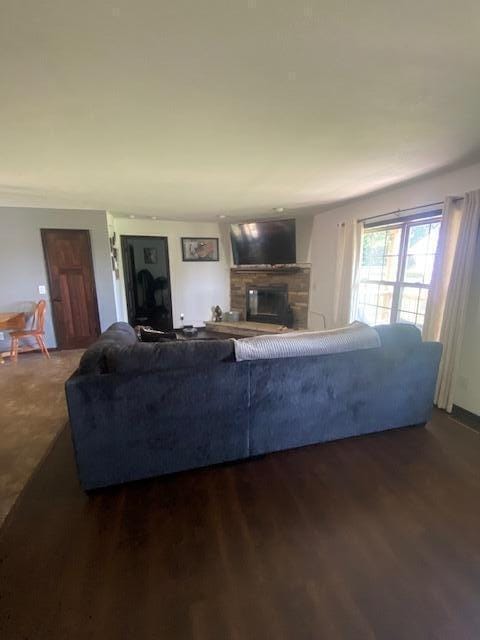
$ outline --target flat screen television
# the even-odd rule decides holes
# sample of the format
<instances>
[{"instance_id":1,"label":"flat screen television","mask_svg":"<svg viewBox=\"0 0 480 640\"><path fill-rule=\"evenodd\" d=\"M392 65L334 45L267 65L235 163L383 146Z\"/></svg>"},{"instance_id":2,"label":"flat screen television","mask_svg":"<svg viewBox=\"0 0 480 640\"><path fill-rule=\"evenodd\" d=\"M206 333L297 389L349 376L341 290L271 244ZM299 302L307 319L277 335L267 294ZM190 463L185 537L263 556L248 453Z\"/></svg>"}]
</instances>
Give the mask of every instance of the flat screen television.
<instances>
[{"instance_id":1,"label":"flat screen television","mask_svg":"<svg viewBox=\"0 0 480 640\"><path fill-rule=\"evenodd\" d=\"M296 235L294 218L285 220L266 220L255 222L231 224L231 238L234 264L239 265L255 265L266 264L270 265L281 264L294 264L296 260Z\"/></svg>"}]
</instances>

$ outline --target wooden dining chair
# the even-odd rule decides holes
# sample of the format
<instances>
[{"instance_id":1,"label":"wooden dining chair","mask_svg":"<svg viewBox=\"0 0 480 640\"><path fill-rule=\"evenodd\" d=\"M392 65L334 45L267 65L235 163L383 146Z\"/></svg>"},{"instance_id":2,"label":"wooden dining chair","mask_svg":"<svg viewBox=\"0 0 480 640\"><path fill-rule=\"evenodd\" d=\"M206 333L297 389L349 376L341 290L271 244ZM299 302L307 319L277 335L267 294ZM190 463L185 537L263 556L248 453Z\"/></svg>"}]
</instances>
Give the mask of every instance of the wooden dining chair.
<instances>
[{"instance_id":1,"label":"wooden dining chair","mask_svg":"<svg viewBox=\"0 0 480 640\"><path fill-rule=\"evenodd\" d=\"M31 329L17 331L11 332L11 349L10 356L12 361L16 361L18 356L19 339L20 340L27 338L34 338L45 357L50 358L50 356L44 340L45 330L44 331L45 324L46 304L46 300L42 300L37 303L35 308L33 325Z\"/></svg>"}]
</instances>

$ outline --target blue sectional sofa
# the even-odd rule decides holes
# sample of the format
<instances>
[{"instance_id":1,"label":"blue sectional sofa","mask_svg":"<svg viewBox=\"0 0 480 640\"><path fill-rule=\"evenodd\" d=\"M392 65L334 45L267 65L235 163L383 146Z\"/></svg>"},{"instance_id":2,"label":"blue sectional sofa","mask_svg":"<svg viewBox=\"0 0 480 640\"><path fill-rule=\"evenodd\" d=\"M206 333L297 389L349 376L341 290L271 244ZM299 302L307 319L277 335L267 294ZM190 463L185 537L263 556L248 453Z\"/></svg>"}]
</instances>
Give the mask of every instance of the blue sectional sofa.
<instances>
[{"instance_id":1,"label":"blue sectional sofa","mask_svg":"<svg viewBox=\"0 0 480 640\"><path fill-rule=\"evenodd\" d=\"M420 332L413 326L400 324L376 327L381 343L379 347L334 354L236 362L233 340L196 340L158 343L139 343L132 328L125 323L115 323L85 352L79 368L65 384L73 440L80 481L85 490L254 456L270 452L405 426L424 424L430 418L441 351L440 343L422 342Z\"/></svg>"}]
</instances>

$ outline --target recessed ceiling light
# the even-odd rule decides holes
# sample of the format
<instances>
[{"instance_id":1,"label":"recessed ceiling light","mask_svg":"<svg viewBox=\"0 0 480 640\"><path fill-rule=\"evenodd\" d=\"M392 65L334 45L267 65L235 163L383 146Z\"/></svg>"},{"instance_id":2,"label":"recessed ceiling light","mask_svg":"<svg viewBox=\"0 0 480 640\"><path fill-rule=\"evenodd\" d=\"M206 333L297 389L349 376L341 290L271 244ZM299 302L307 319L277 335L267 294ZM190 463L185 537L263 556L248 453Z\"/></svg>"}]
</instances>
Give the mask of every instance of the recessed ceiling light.
<instances>
[{"instance_id":1,"label":"recessed ceiling light","mask_svg":"<svg viewBox=\"0 0 480 640\"><path fill-rule=\"evenodd\" d=\"M131 219L134 219L135 217L135 215L129 215L130 220Z\"/></svg>"},{"instance_id":2,"label":"recessed ceiling light","mask_svg":"<svg viewBox=\"0 0 480 640\"><path fill-rule=\"evenodd\" d=\"M273 210L278 213L283 213L285 211L284 207L275 207Z\"/></svg>"},{"instance_id":3,"label":"recessed ceiling light","mask_svg":"<svg viewBox=\"0 0 480 640\"><path fill-rule=\"evenodd\" d=\"M218 218L222 219L226 218L226 215L224 214L222 214L218 216L220 217Z\"/></svg>"},{"instance_id":4,"label":"recessed ceiling light","mask_svg":"<svg viewBox=\"0 0 480 640\"><path fill-rule=\"evenodd\" d=\"M157 220L157 216L151 216L152 221L153 220Z\"/></svg>"}]
</instances>

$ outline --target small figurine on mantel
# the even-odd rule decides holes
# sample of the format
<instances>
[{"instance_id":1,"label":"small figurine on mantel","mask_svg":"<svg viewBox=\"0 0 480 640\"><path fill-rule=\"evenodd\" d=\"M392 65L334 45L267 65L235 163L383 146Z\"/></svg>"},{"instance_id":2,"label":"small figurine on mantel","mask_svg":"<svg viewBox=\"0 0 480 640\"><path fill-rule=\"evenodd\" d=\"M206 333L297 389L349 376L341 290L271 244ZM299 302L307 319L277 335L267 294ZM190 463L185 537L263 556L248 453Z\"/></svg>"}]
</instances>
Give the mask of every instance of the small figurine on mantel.
<instances>
[{"instance_id":1,"label":"small figurine on mantel","mask_svg":"<svg viewBox=\"0 0 480 640\"><path fill-rule=\"evenodd\" d=\"M214 309L214 321L216 322L220 322L222 321L223 313L221 308L218 304Z\"/></svg>"}]
</instances>

